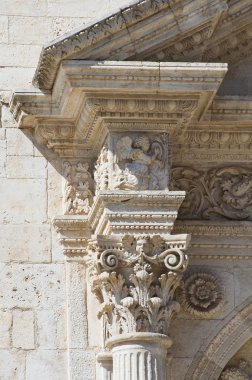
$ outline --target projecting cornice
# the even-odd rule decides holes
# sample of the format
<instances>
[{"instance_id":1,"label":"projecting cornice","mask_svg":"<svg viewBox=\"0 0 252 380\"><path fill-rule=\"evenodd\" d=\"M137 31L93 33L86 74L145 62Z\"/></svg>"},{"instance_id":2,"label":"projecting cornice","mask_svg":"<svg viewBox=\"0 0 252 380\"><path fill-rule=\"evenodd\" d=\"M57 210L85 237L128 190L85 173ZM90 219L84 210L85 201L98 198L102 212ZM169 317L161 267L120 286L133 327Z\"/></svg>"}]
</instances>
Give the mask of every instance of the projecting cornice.
<instances>
[{"instance_id":1,"label":"projecting cornice","mask_svg":"<svg viewBox=\"0 0 252 380\"><path fill-rule=\"evenodd\" d=\"M90 155L90 150L96 155L104 141L108 131L139 130L150 131L154 129L172 134L183 130L192 121L197 122L202 119L213 99L225 75L227 68L225 64L180 63L108 62L90 62L82 60L71 60L61 63L52 94L30 93L16 93L13 98L11 108L20 128L33 128L38 141L57 152L63 157L81 156Z\"/></svg>"},{"instance_id":2,"label":"projecting cornice","mask_svg":"<svg viewBox=\"0 0 252 380\"><path fill-rule=\"evenodd\" d=\"M221 16L227 9L227 0L143 0L134 3L114 14L89 26L70 33L44 47L41 54L40 59L34 79L34 83L42 90L51 90L53 86L58 69L62 60L70 59L103 60L121 61L126 60L142 60L142 57L150 55L151 51L162 50L162 46L168 46L181 39L191 38L197 47L199 36L205 41L210 38L216 27ZM164 61L163 57L154 59ZM207 30L201 36L202 30Z\"/></svg>"}]
</instances>

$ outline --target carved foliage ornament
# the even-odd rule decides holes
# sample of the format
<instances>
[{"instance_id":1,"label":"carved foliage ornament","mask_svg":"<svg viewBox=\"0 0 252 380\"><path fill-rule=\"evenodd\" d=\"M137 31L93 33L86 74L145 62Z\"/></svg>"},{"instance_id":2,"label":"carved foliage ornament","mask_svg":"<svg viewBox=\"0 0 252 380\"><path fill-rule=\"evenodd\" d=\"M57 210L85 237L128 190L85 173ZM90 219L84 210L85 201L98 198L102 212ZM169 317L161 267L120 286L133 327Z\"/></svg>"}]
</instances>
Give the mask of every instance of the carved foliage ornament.
<instances>
[{"instance_id":1,"label":"carved foliage ornament","mask_svg":"<svg viewBox=\"0 0 252 380\"><path fill-rule=\"evenodd\" d=\"M244 360L240 360L240 362L238 366L234 367L229 367L223 371L219 379L220 380L249 380L252 378L249 374L249 367L250 367L248 362Z\"/></svg>"},{"instance_id":2,"label":"carved foliage ornament","mask_svg":"<svg viewBox=\"0 0 252 380\"><path fill-rule=\"evenodd\" d=\"M208 317L218 312L223 304L223 291L222 287L217 278L213 275L209 273L204 272L194 273L188 276L183 283L182 290L179 297L181 305L186 311L195 316L200 317Z\"/></svg>"},{"instance_id":3,"label":"carved foliage ornament","mask_svg":"<svg viewBox=\"0 0 252 380\"><path fill-rule=\"evenodd\" d=\"M180 281L180 274L187 266L187 256L178 248L172 248L159 236L150 237L146 236L137 237L125 236L120 244L108 249L103 250L95 243L89 243L89 254L90 276L93 290L101 304L99 317L104 317L105 329L105 339L117 334L133 332L152 332L168 334L169 323L173 314L179 310L179 304L173 300L174 293Z\"/></svg>"},{"instance_id":4,"label":"carved foliage ornament","mask_svg":"<svg viewBox=\"0 0 252 380\"><path fill-rule=\"evenodd\" d=\"M179 218L184 219L217 219L221 217L237 220L252 220L252 170L241 167L231 167L217 168L206 171L199 171L191 168L183 167L179 167L172 170L173 186L174 190L186 190L186 197L179 211Z\"/></svg>"},{"instance_id":5,"label":"carved foliage ornament","mask_svg":"<svg viewBox=\"0 0 252 380\"><path fill-rule=\"evenodd\" d=\"M89 172L89 164L81 162L73 163L66 161L63 164L63 174L66 179L65 192L65 214L88 214L91 205L93 201L93 196L92 192L93 186L93 181L90 173Z\"/></svg>"}]
</instances>

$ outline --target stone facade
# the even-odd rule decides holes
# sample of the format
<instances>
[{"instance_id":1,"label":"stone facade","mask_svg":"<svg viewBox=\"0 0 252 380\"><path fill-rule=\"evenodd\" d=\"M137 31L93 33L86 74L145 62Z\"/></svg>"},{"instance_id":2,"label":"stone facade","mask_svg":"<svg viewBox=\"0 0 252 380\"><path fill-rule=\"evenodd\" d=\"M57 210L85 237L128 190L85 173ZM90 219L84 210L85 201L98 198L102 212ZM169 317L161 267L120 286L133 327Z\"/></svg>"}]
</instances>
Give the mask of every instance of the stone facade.
<instances>
[{"instance_id":1,"label":"stone facade","mask_svg":"<svg viewBox=\"0 0 252 380\"><path fill-rule=\"evenodd\" d=\"M144 0L136 2L110 0L101 2L50 0L21 2L4 0L0 13L1 46L0 69L1 123L0 134L0 243L1 282L0 291L0 379L7 380L120 380L201 380L252 379L251 289L252 175L251 164L251 69L252 50L250 38L252 6L249 1L207 0Z\"/></svg>"}]
</instances>

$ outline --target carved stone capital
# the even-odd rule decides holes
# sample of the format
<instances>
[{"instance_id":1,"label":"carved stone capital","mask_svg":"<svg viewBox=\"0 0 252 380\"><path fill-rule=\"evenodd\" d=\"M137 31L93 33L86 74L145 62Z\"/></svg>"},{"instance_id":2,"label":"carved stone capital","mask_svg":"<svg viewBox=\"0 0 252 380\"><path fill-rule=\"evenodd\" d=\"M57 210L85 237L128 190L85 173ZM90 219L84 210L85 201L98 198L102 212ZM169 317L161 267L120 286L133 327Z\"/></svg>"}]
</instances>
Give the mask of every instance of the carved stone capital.
<instances>
[{"instance_id":1,"label":"carved stone capital","mask_svg":"<svg viewBox=\"0 0 252 380\"><path fill-rule=\"evenodd\" d=\"M97 297L101 305L98 317L103 317L105 326L104 332L106 340L116 335L143 332L150 332L168 335L170 321L174 313L179 312L179 305L174 299L174 293L180 282L182 272L186 269L188 258L184 251L189 243L186 235L179 235L177 241L162 238L160 235L152 236L133 236L127 235L122 238L108 238L89 242L87 249L88 255L87 259L92 290Z\"/></svg>"}]
</instances>

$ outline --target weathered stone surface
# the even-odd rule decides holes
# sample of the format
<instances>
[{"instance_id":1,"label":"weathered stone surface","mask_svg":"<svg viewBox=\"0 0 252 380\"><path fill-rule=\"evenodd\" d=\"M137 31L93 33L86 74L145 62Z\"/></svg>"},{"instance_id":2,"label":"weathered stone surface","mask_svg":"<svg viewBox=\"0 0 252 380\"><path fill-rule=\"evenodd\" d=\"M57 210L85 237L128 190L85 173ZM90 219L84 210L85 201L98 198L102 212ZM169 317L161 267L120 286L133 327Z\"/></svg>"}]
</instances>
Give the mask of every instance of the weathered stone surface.
<instances>
[{"instance_id":1,"label":"weathered stone surface","mask_svg":"<svg viewBox=\"0 0 252 380\"><path fill-rule=\"evenodd\" d=\"M51 261L51 229L50 225L38 225L28 223L30 224L17 224L19 225L2 224L0 230L1 251L0 256L0 262L9 262L11 261L16 262L22 261L35 262L39 263ZM12 239L14 235L15 239Z\"/></svg>"},{"instance_id":2,"label":"weathered stone surface","mask_svg":"<svg viewBox=\"0 0 252 380\"><path fill-rule=\"evenodd\" d=\"M30 350L35 348L35 327L34 312L31 310L14 309L13 312L12 338L12 346L16 348L26 349Z\"/></svg>"},{"instance_id":3,"label":"weathered stone surface","mask_svg":"<svg viewBox=\"0 0 252 380\"><path fill-rule=\"evenodd\" d=\"M1 53L0 60L0 66L19 67L35 67L37 62L37 58L41 50L41 46L37 45L29 45L21 44L23 45L13 44L10 50L10 45L5 44L1 43L0 46Z\"/></svg>"},{"instance_id":4,"label":"weathered stone surface","mask_svg":"<svg viewBox=\"0 0 252 380\"><path fill-rule=\"evenodd\" d=\"M4 380L24 380L25 378L25 361L26 353L23 351L12 349L14 350L5 350L1 349L0 352L0 378Z\"/></svg>"},{"instance_id":5,"label":"weathered stone surface","mask_svg":"<svg viewBox=\"0 0 252 380\"><path fill-rule=\"evenodd\" d=\"M0 310L0 348L10 348L11 344L11 337L12 317L12 312L7 309L5 310Z\"/></svg>"},{"instance_id":6,"label":"weathered stone surface","mask_svg":"<svg viewBox=\"0 0 252 380\"><path fill-rule=\"evenodd\" d=\"M49 309L61 310L63 305L65 305L65 272L63 264L41 264L43 265L6 264L1 263L0 266L0 309L11 308L19 308L26 309L35 308L36 310Z\"/></svg>"},{"instance_id":7,"label":"weathered stone surface","mask_svg":"<svg viewBox=\"0 0 252 380\"><path fill-rule=\"evenodd\" d=\"M15 44L34 44L32 45L44 44L48 40L49 36L49 32L51 25L51 20L45 17L40 19L40 23L39 24L36 17L30 18L19 16L9 16L9 37L10 43ZM33 31L36 30L36 33Z\"/></svg>"},{"instance_id":8,"label":"weathered stone surface","mask_svg":"<svg viewBox=\"0 0 252 380\"><path fill-rule=\"evenodd\" d=\"M26 380L33 380L35 379L40 380L50 379L55 380L67 380L67 356L64 351L54 350L39 350L27 354L26 365Z\"/></svg>"},{"instance_id":9,"label":"weathered stone surface","mask_svg":"<svg viewBox=\"0 0 252 380\"><path fill-rule=\"evenodd\" d=\"M42 349L51 349L49 350L58 349L66 349L67 344L66 339L67 330L66 321L66 311L62 304L62 309L57 309L55 310L51 309L37 310L37 342L38 346Z\"/></svg>"},{"instance_id":10,"label":"weathered stone surface","mask_svg":"<svg viewBox=\"0 0 252 380\"><path fill-rule=\"evenodd\" d=\"M33 154L33 145L29 139L20 131L15 129L7 129L6 132L6 137L8 142L7 153L8 155L13 156L32 156ZM8 116L6 111L6 120ZM11 121L6 121L9 122Z\"/></svg>"},{"instance_id":11,"label":"weathered stone surface","mask_svg":"<svg viewBox=\"0 0 252 380\"><path fill-rule=\"evenodd\" d=\"M38 179L42 179L47 177L47 163L45 159L41 157L29 157L27 156L23 157L13 156L7 156L6 169L7 178L23 178Z\"/></svg>"},{"instance_id":12,"label":"weathered stone surface","mask_svg":"<svg viewBox=\"0 0 252 380\"><path fill-rule=\"evenodd\" d=\"M0 43L8 43L8 17L6 16L0 16Z\"/></svg>"},{"instance_id":13,"label":"weathered stone surface","mask_svg":"<svg viewBox=\"0 0 252 380\"><path fill-rule=\"evenodd\" d=\"M95 376L95 353L81 350L76 349L78 350L70 350L69 356L70 362L70 380L85 380L94 380Z\"/></svg>"},{"instance_id":14,"label":"weathered stone surface","mask_svg":"<svg viewBox=\"0 0 252 380\"><path fill-rule=\"evenodd\" d=\"M15 224L26 223L44 223L47 219L47 212L46 206L47 202L46 193L46 185L45 180L37 179L24 179L21 181L17 179L3 179L0 183L0 192L3 197L5 197L5 202L1 202L0 207L0 223L6 224L11 223Z\"/></svg>"}]
</instances>

